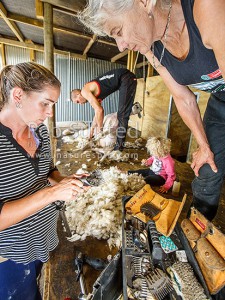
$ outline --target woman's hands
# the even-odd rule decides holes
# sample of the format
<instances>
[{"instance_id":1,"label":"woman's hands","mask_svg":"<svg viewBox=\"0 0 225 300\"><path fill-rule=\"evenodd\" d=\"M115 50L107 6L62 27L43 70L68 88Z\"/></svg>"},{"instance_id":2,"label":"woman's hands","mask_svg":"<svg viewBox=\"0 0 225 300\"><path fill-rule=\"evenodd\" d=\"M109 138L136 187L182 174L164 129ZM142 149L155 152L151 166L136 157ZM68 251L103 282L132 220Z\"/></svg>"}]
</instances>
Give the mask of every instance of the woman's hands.
<instances>
[{"instance_id":1,"label":"woman's hands","mask_svg":"<svg viewBox=\"0 0 225 300\"><path fill-rule=\"evenodd\" d=\"M75 174L62 179L60 182L49 188L51 201L52 202L59 200L63 201L68 202L77 198L77 196L83 193L89 189L91 187L85 186L84 186L82 181L79 180L79 178L85 177L89 175L85 174L81 174L77 175Z\"/></svg>"},{"instance_id":2,"label":"woman's hands","mask_svg":"<svg viewBox=\"0 0 225 300\"><path fill-rule=\"evenodd\" d=\"M215 164L214 159L214 155L212 151L210 150L209 146L204 146L206 147L200 147L192 154L193 160L191 166L196 176L199 176L199 169L204 165L202 164L208 163L210 166L213 172L217 173L218 170Z\"/></svg>"}]
</instances>

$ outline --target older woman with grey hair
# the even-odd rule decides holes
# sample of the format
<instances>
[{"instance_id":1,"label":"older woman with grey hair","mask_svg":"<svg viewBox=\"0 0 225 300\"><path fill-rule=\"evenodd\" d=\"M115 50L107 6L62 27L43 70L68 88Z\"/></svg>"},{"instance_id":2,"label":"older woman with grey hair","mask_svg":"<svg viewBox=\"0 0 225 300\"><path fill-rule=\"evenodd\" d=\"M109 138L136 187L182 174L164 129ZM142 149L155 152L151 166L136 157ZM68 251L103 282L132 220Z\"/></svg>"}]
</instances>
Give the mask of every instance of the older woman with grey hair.
<instances>
[{"instance_id":1,"label":"older woman with grey hair","mask_svg":"<svg viewBox=\"0 0 225 300\"><path fill-rule=\"evenodd\" d=\"M204 0L89 0L89 4L80 15L80 20L94 32L100 35L108 35L115 39L120 51L127 49L137 51L146 56L149 61L162 78L172 94L178 110L183 120L191 130L197 141L199 147L193 155L193 161L191 166L196 176L192 184L194 199L193 203L209 220L213 219L217 211L225 170L225 84L223 76L225 76L225 1L221 0L214 1ZM208 103L203 122L200 115L195 95L190 91L189 86L211 93Z\"/></svg>"}]
</instances>

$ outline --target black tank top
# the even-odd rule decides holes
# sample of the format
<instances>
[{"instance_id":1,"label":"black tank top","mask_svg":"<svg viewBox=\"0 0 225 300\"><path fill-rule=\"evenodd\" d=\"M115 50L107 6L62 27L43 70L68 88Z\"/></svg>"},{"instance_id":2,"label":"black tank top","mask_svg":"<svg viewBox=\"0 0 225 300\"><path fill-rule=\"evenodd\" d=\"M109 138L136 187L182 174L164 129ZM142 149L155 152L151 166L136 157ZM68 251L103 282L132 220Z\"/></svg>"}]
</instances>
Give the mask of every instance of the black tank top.
<instances>
[{"instance_id":1,"label":"black tank top","mask_svg":"<svg viewBox=\"0 0 225 300\"><path fill-rule=\"evenodd\" d=\"M165 48L165 53L161 63L165 66L172 76L179 84L193 87L206 92L216 93L220 97L224 97L225 93L225 83L220 71L217 63L215 57L214 52L203 45L199 30L198 29L194 20L193 14L193 10L194 0L181 0L182 7L186 24L188 31L190 43L190 49L188 54L185 60L180 61L172 55ZM157 58L160 59L163 47L161 41L157 41L154 45L154 51Z\"/></svg>"},{"instance_id":2,"label":"black tank top","mask_svg":"<svg viewBox=\"0 0 225 300\"><path fill-rule=\"evenodd\" d=\"M122 78L125 74L130 75L130 77L136 78L135 77L135 75L127 69L125 68L120 68L118 69L110 70L110 71L100 76L93 80L91 81L97 83L99 87L99 91L98 95L94 95L101 101L102 100L120 88Z\"/></svg>"}]
</instances>

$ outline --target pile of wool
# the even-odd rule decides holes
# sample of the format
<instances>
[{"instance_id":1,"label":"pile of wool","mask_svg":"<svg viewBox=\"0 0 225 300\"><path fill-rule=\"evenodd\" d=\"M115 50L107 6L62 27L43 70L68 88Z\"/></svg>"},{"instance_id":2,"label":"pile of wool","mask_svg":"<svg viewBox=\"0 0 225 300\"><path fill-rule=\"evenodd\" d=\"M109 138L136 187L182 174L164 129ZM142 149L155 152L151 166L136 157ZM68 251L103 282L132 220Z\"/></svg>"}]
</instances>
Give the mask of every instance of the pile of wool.
<instances>
[{"instance_id":1,"label":"pile of wool","mask_svg":"<svg viewBox=\"0 0 225 300\"><path fill-rule=\"evenodd\" d=\"M73 136L69 135L66 135L62 137L62 139L63 143L70 144L76 143L75 142L75 138L74 140Z\"/></svg>"},{"instance_id":2,"label":"pile of wool","mask_svg":"<svg viewBox=\"0 0 225 300\"><path fill-rule=\"evenodd\" d=\"M68 128L64 130L63 130L62 134L63 136L70 135L74 134L74 131Z\"/></svg>"},{"instance_id":3,"label":"pile of wool","mask_svg":"<svg viewBox=\"0 0 225 300\"><path fill-rule=\"evenodd\" d=\"M142 142L143 142L142 138L139 138L137 139L133 142L128 142L127 140L124 144L124 147L127 148L132 148L137 149L141 147L142 147Z\"/></svg>"},{"instance_id":4,"label":"pile of wool","mask_svg":"<svg viewBox=\"0 0 225 300\"><path fill-rule=\"evenodd\" d=\"M99 187L92 187L73 202L67 204L66 211L67 220L73 236L68 240L72 241L81 240L85 240L88 235L99 239L106 239L110 248L114 246L120 249L122 238L121 226L122 222L122 196L127 195L133 195L142 188L145 184L143 177L136 174L132 174L128 175L123 173L115 167L110 167L109 169L101 170L104 181Z\"/></svg>"},{"instance_id":5,"label":"pile of wool","mask_svg":"<svg viewBox=\"0 0 225 300\"><path fill-rule=\"evenodd\" d=\"M129 160L129 153L124 153L118 150L116 150L109 152L109 153L107 158L111 161L116 161L118 162L123 161L125 162Z\"/></svg>"},{"instance_id":6,"label":"pile of wool","mask_svg":"<svg viewBox=\"0 0 225 300\"><path fill-rule=\"evenodd\" d=\"M88 137L79 136L75 138L75 142L77 142L76 149L80 150L84 150L86 148L91 146L91 142L90 142Z\"/></svg>"}]
</instances>

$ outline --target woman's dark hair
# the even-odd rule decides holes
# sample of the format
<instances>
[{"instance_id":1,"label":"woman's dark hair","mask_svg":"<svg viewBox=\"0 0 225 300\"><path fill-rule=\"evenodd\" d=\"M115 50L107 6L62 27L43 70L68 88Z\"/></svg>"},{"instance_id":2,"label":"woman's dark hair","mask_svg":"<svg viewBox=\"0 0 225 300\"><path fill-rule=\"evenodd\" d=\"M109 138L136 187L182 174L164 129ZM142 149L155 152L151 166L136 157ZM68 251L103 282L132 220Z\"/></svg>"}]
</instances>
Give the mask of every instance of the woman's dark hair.
<instances>
[{"instance_id":1,"label":"woman's dark hair","mask_svg":"<svg viewBox=\"0 0 225 300\"><path fill-rule=\"evenodd\" d=\"M14 65L9 65L4 68L1 72L0 77L0 111L4 105L8 103L10 92L14 87L19 87L24 91L28 93L33 91L34 92L40 92L47 86L57 87L61 88L61 84L57 77L49 70L43 66L32 62L24 62L26 63L21 63Z\"/></svg>"}]
</instances>

